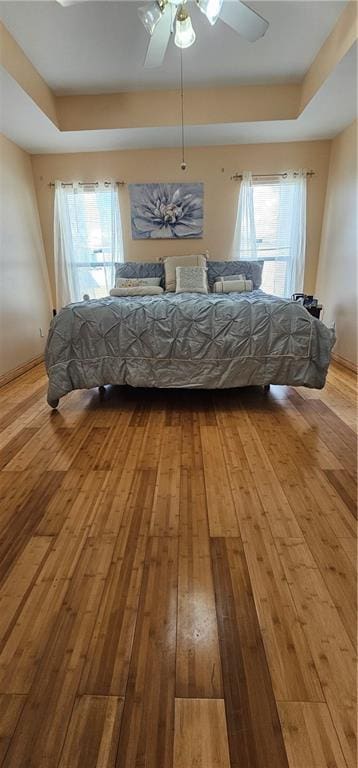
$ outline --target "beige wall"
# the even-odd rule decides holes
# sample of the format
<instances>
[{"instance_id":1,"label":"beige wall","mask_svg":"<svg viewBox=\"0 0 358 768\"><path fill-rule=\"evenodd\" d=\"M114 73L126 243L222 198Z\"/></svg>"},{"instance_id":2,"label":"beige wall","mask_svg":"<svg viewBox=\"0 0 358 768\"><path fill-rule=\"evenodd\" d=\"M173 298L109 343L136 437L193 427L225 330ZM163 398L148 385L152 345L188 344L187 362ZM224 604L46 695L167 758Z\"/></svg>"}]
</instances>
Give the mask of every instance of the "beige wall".
<instances>
[{"instance_id":1,"label":"beige wall","mask_svg":"<svg viewBox=\"0 0 358 768\"><path fill-rule=\"evenodd\" d=\"M46 337L51 315L50 302L43 245L30 158L26 153L0 134L0 161L1 165L0 184L0 376L42 354L46 338L41 338L39 332L41 326Z\"/></svg>"},{"instance_id":2,"label":"beige wall","mask_svg":"<svg viewBox=\"0 0 358 768\"><path fill-rule=\"evenodd\" d=\"M315 284L330 147L330 141L192 148L187 150L187 172L180 171L180 150L174 149L123 151L59 155L40 155L32 157L35 184L38 198L40 216L52 288L54 293L53 242L53 206L54 190L47 185L55 179L89 181L105 179L123 180L127 182L184 181L204 181L204 239L194 241L135 241L131 240L129 198L127 185L120 190L120 196L124 233L125 257L129 260L156 260L159 256L172 255L207 249L212 259L225 259L230 257L235 223L239 185L229 178L235 171L250 170L254 173L278 172L290 168L314 168L316 175L308 180L307 252L305 276L305 289L312 292Z\"/></svg>"},{"instance_id":3,"label":"beige wall","mask_svg":"<svg viewBox=\"0 0 358 768\"><path fill-rule=\"evenodd\" d=\"M358 124L355 122L332 141L320 254L316 286L316 292L324 306L324 320L326 324L336 323L337 342L333 353L353 365L357 364L357 215L358 208L357 187L357 132Z\"/></svg>"},{"instance_id":4,"label":"beige wall","mask_svg":"<svg viewBox=\"0 0 358 768\"><path fill-rule=\"evenodd\" d=\"M0 63L17 82L20 86L33 100L53 123L57 124L56 99L53 93L31 62L3 24L0 21Z\"/></svg>"}]
</instances>

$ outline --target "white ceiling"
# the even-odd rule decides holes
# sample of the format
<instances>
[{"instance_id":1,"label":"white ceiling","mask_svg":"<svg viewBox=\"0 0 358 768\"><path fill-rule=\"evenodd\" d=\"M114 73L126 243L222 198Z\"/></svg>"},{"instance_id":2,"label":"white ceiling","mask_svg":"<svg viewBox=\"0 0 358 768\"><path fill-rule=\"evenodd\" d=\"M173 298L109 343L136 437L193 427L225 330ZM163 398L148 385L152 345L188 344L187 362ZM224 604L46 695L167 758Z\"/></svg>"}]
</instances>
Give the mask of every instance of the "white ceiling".
<instances>
[{"instance_id":1,"label":"white ceiling","mask_svg":"<svg viewBox=\"0 0 358 768\"><path fill-rule=\"evenodd\" d=\"M142 65L148 40L147 34L137 15L137 8L145 2L88 2L63 8L54 0L35 2L30 0L5 2L0 0L0 18L51 88L58 93L89 93L150 88L177 87L179 74L179 52L172 41L168 48L164 66L156 70L145 70ZM336 22L347 0L279 0L275 2L247 0L247 4L267 19L271 23L266 36L253 44L238 36L219 20L213 29L192 2L192 18L197 34L197 42L184 52L184 67L186 84L191 86L223 84L258 84L297 81L301 79Z\"/></svg>"},{"instance_id":2,"label":"white ceiling","mask_svg":"<svg viewBox=\"0 0 358 768\"><path fill-rule=\"evenodd\" d=\"M186 146L192 146L299 141L333 137L354 120L357 114L357 44L349 52L310 103L298 120L198 126L189 126L185 128ZM180 126L167 127L69 132L61 133L41 111L4 69L0 68L0 88L2 104L7 106L0 109L0 131L30 153L54 153L124 149L171 147L180 146Z\"/></svg>"}]
</instances>

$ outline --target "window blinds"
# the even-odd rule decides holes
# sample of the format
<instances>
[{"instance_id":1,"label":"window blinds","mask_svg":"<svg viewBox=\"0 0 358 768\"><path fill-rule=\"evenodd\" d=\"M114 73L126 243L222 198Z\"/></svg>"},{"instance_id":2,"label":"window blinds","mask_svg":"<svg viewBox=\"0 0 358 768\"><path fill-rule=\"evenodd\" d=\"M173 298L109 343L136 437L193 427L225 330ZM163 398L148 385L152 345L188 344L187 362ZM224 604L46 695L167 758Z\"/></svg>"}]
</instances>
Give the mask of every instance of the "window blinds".
<instances>
[{"instance_id":1,"label":"window blinds","mask_svg":"<svg viewBox=\"0 0 358 768\"><path fill-rule=\"evenodd\" d=\"M254 214L255 218L257 258L264 259L264 263L261 288L266 292L281 296L284 296L287 264L290 253L291 219L292 190L289 185L284 185L279 182L266 182L264 183L254 183L253 190Z\"/></svg>"},{"instance_id":2,"label":"window blinds","mask_svg":"<svg viewBox=\"0 0 358 768\"><path fill-rule=\"evenodd\" d=\"M58 305L62 306L69 301L80 301L86 293L92 299L108 295L114 284L114 263L123 259L122 231L121 227L117 186L113 183L109 185L101 184L94 186L85 186L77 184L66 186L56 183L55 225L55 259L57 263Z\"/></svg>"}]
</instances>

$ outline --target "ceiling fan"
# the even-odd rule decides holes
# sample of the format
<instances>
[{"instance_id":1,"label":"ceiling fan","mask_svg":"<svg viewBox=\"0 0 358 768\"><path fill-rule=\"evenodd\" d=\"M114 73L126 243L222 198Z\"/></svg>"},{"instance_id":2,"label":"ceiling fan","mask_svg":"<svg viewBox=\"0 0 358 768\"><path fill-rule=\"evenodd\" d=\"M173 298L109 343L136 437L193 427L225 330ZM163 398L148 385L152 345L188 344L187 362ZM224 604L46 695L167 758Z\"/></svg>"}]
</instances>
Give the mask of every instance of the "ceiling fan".
<instances>
[{"instance_id":1,"label":"ceiling fan","mask_svg":"<svg viewBox=\"0 0 358 768\"><path fill-rule=\"evenodd\" d=\"M181 49L190 47L196 41L196 36L189 13L187 0L155 0L139 8L138 14L150 37L144 64L148 68L158 67L162 64L171 35L175 29L174 44ZM250 42L254 42L265 34L269 25L267 21L240 0L193 0L212 26L220 19L239 34ZM65 6L92 0L57 0L61 5Z\"/></svg>"}]
</instances>

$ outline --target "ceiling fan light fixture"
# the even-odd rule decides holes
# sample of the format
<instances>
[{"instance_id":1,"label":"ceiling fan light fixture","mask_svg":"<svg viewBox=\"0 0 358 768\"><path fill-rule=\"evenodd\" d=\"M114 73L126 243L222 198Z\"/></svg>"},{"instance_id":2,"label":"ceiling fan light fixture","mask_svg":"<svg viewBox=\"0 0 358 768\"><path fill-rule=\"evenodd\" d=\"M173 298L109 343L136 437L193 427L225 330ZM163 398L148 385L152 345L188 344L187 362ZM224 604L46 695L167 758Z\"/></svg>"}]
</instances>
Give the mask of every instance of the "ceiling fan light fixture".
<instances>
[{"instance_id":1,"label":"ceiling fan light fixture","mask_svg":"<svg viewBox=\"0 0 358 768\"><path fill-rule=\"evenodd\" d=\"M158 23L162 17L166 3L162 2L153 2L153 3L142 6L138 9L138 15L148 33L152 35Z\"/></svg>"},{"instance_id":2,"label":"ceiling fan light fixture","mask_svg":"<svg viewBox=\"0 0 358 768\"><path fill-rule=\"evenodd\" d=\"M184 6L180 6L176 15L176 28L174 41L176 46L183 49L187 48L194 44L196 37L189 14Z\"/></svg>"},{"instance_id":3,"label":"ceiling fan light fixture","mask_svg":"<svg viewBox=\"0 0 358 768\"><path fill-rule=\"evenodd\" d=\"M213 26L216 22L220 14L223 2L223 0L197 0L197 3L201 11L206 17L211 25Z\"/></svg>"}]
</instances>

